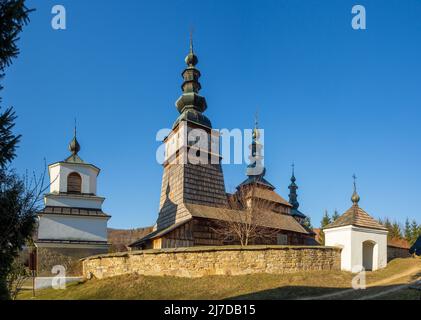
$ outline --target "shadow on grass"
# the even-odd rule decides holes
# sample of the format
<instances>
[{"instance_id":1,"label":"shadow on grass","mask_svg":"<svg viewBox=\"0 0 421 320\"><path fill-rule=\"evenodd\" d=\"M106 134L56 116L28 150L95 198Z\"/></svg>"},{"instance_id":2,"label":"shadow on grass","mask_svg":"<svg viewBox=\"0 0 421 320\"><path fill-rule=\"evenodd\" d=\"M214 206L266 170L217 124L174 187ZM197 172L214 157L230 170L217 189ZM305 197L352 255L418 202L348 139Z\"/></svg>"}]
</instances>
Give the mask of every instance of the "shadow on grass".
<instances>
[{"instance_id":1,"label":"shadow on grass","mask_svg":"<svg viewBox=\"0 0 421 320\"><path fill-rule=\"evenodd\" d=\"M260 291L238 296L231 297L227 300L290 300L301 299L324 300L352 300L367 297L378 294L377 299L383 299L388 300L389 298L396 299L408 299L408 295L400 295L400 292L411 290L407 287L403 288L401 283L396 285L370 287L364 290L355 290L351 288L336 288L297 286L287 286ZM411 295L411 299L419 299L414 289L414 294Z\"/></svg>"}]
</instances>

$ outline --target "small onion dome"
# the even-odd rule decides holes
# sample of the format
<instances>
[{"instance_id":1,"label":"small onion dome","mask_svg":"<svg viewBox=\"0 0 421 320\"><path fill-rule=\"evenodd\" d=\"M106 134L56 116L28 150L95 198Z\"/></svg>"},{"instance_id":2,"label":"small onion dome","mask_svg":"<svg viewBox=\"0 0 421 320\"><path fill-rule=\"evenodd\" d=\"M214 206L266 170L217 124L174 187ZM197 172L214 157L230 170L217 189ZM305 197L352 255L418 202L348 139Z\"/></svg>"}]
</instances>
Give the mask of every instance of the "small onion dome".
<instances>
[{"instance_id":1,"label":"small onion dome","mask_svg":"<svg viewBox=\"0 0 421 320\"><path fill-rule=\"evenodd\" d=\"M198 63L198 59L196 55L195 55L193 51L189 51L191 52L186 56L185 61L188 66L196 66Z\"/></svg>"},{"instance_id":2,"label":"small onion dome","mask_svg":"<svg viewBox=\"0 0 421 320\"><path fill-rule=\"evenodd\" d=\"M354 191L354 192L351 199L354 204L358 204L360 200L360 197L356 191Z\"/></svg>"},{"instance_id":3,"label":"small onion dome","mask_svg":"<svg viewBox=\"0 0 421 320\"><path fill-rule=\"evenodd\" d=\"M76 135L72 140L69 145L69 149L72 154L74 155L78 154L78 153L80 150L81 149L79 144L76 138Z\"/></svg>"},{"instance_id":4,"label":"small onion dome","mask_svg":"<svg viewBox=\"0 0 421 320\"><path fill-rule=\"evenodd\" d=\"M291 178L291 182L295 183L296 181L295 175L293 174Z\"/></svg>"}]
</instances>

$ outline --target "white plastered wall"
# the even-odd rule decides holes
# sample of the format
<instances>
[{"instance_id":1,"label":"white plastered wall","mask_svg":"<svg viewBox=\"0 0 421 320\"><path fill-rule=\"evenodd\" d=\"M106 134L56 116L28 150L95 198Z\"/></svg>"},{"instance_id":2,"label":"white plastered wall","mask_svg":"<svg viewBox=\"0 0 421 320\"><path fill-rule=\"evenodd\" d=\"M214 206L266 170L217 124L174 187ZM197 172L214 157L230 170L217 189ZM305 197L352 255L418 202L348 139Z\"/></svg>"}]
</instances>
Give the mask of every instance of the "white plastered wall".
<instances>
[{"instance_id":1,"label":"white plastered wall","mask_svg":"<svg viewBox=\"0 0 421 320\"><path fill-rule=\"evenodd\" d=\"M62 240L85 241L107 241L107 223L108 217L71 216L55 215L50 214L46 215L41 215L39 218L38 239L43 240Z\"/></svg>"},{"instance_id":2,"label":"white plastered wall","mask_svg":"<svg viewBox=\"0 0 421 320\"><path fill-rule=\"evenodd\" d=\"M50 184L50 192L53 193L67 192L67 178L70 173L77 172L81 176L82 180L82 193L87 194L97 194L97 177L99 173L99 169L93 166L85 164L78 164L59 162L49 166Z\"/></svg>"},{"instance_id":3,"label":"white plastered wall","mask_svg":"<svg viewBox=\"0 0 421 320\"><path fill-rule=\"evenodd\" d=\"M349 226L342 227L334 228L324 230L325 236L325 246L336 246L342 248L341 259L341 269L346 271L357 272L360 270L363 265L363 243L367 241L374 243L373 258L373 270L384 268L387 264L387 231Z\"/></svg>"}]
</instances>

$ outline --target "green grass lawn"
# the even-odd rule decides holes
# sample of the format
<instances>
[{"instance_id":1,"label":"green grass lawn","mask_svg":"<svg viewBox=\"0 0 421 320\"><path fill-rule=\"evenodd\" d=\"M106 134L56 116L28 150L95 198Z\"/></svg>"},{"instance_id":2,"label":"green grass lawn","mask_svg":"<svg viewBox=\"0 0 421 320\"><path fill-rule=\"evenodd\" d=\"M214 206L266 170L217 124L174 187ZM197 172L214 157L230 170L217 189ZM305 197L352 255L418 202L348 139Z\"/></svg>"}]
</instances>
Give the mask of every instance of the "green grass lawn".
<instances>
[{"instance_id":1,"label":"green grass lawn","mask_svg":"<svg viewBox=\"0 0 421 320\"><path fill-rule=\"evenodd\" d=\"M209 299L291 299L328 294L350 288L353 275L347 272L335 272L322 271L318 272L304 272L282 275L261 274L240 276L213 276L191 279L172 277L150 277L135 275L128 275L100 280L92 280L81 283L69 285L66 290L59 290L47 289L38 291L35 299L80 299L84 300L91 299ZM397 259L391 262L386 269L367 273L367 281L368 285L388 279L392 280L372 288L349 293L339 298L345 299L351 299L393 288L393 286L400 285L414 281L417 273L421 277L421 259ZM407 298L418 299L419 295L410 289L399 291L384 297L392 299ZM20 293L19 299L32 299L32 293L29 291ZM411 275L398 276L396 275L411 271Z\"/></svg>"}]
</instances>

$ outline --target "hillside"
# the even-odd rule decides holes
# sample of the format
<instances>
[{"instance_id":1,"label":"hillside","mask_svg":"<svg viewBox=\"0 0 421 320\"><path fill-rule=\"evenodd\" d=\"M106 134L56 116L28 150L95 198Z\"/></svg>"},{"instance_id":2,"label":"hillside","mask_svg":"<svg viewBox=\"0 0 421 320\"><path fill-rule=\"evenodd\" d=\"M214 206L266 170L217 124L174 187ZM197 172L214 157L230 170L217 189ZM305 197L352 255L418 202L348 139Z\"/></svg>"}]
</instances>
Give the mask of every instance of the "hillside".
<instances>
[{"instance_id":1,"label":"hillside","mask_svg":"<svg viewBox=\"0 0 421 320\"><path fill-rule=\"evenodd\" d=\"M367 290L350 290L353 274L346 272L335 271L305 272L281 275L259 274L240 276L211 276L190 279L173 277L147 277L133 274L100 280L90 280L83 283L69 285L66 290L57 290L49 289L38 291L35 299L78 299L82 300L89 299L205 299L300 299L305 298L342 299L419 299L419 293L414 290L408 288L408 284L421 278L421 259L410 258L393 260L384 270L367 273ZM32 299L31 291L20 294L20 299Z\"/></svg>"},{"instance_id":2,"label":"hillside","mask_svg":"<svg viewBox=\"0 0 421 320\"><path fill-rule=\"evenodd\" d=\"M152 231L152 227L142 227L144 228L128 229L129 230L121 229L116 229L108 228L108 241L112 244L111 251L127 251L127 246L131 243L143 237Z\"/></svg>"}]
</instances>

